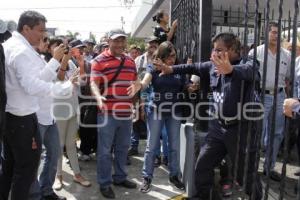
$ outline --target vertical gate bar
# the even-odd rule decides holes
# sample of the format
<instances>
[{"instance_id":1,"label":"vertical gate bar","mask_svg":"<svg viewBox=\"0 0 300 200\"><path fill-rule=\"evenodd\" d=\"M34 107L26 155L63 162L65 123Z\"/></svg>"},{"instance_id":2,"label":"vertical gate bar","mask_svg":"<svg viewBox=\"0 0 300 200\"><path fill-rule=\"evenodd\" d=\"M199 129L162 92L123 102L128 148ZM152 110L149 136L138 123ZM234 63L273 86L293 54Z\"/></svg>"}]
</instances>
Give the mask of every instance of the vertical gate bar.
<instances>
[{"instance_id":1,"label":"vertical gate bar","mask_svg":"<svg viewBox=\"0 0 300 200\"><path fill-rule=\"evenodd\" d=\"M291 18L290 11L289 9L288 18L288 42L290 42L290 38L291 36L290 32L291 28Z\"/></svg>"},{"instance_id":2,"label":"vertical gate bar","mask_svg":"<svg viewBox=\"0 0 300 200\"><path fill-rule=\"evenodd\" d=\"M228 21L227 19L229 27L229 31L227 32L231 32L231 20L232 22L231 18L232 14L231 16L232 12L231 14L232 10L232 9L231 4L229 8Z\"/></svg>"},{"instance_id":3,"label":"vertical gate bar","mask_svg":"<svg viewBox=\"0 0 300 200\"><path fill-rule=\"evenodd\" d=\"M286 38L286 31L285 33L286 27L286 20L284 18L283 23L283 36L285 40Z\"/></svg>"},{"instance_id":4,"label":"vertical gate bar","mask_svg":"<svg viewBox=\"0 0 300 200\"><path fill-rule=\"evenodd\" d=\"M272 13L271 18L273 22L274 19L274 9L272 9Z\"/></svg>"},{"instance_id":5,"label":"vertical gate bar","mask_svg":"<svg viewBox=\"0 0 300 200\"><path fill-rule=\"evenodd\" d=\"M221 7L220 12L221 14L220 15L222 19L221 20L224 18L224 14L222 4ZM223 25L221 24L220 28L220 32L222 32L222 31L223 27L222 29ZM224 23L223 22L223 24L224 24Z\"/></svg>"},{"instance_id":6,"label":"vertical gate bar","mask_svg":"<svg viewBox=\"0 0 300 200\"><path fill-rule=\"evenodd\" d=\"M290 90L288 93L289 98L293 97L294 87L295 67L296 53L297 33L297 24L299 11L299 7L298 0L294 0L294 9L295 7L294 14L293 22L292 43L291 62L291 66L290 83ZM291 122L289 118L286 118L285 130L284 155L284 159L282 169L280 187L280 193L279 200L282 200L284 196L285 183L286 173L286 167L288 156L288 146L290 135L290 126Z\"/></svg>"},{"instance_id":7,"label":"vertical gate bar","mask_svg":"<svg viewBox=\"0 0 300 200\"><path fill-rule=\"evenodd\" d=\"M278 26L277 45L276 61L275 80L274 91L273 104L273 108L277 108L277 103L278 85L280 61L280 55L281 45L280 41L281 37L281 32L282 26L281 28L282 23L281 22L283 10L282 8L283 4L283 0L279 0L279 4L278 9L279 9ZM270 169L271 161L272 161L271 157L273 153L273 147L275 131L276 117L276 109L272 109L271 129L269 143L266 145L269 145L270 150L267 153L269 154L267 155L269 158L267 164L267 180L265 192L265 198L263 199L267 200L268 196L268 192L270 184Z\"/></svg>"},{"instance_id":8,"label":"vertical gate bar","mask_svg":"<svg viewBox=\"0 0 300 200\"><path fill-rule=\"evenodd\" d=\"M260 44L261 37L261 33L262 27L261 28L262 24L262 17L261 13L259 13L258 26L258 35L257 46L261 45Z\"/></svg>"},{"instance_id":9,"label":"vertical gate bar","mask_svg":"<svg viewBox=\"0 0 300 200\"><path fill-rule=\"evenodd\" d=\"M262 78L261 93L261 99L262 105L264 105L264 101L266 82L267 65L268 57L268 49L269 43L268 45L269 35L269 24L270 18L269 20L270 10L270 0L265 0L264 19L264 31L265 29L264 36L265 46L264 57L264 61ZM255 171L258 171L260 159L260 152L259 154L261 143L262 131L263 124L262 120L261 120L258 126L259 130L258 131L258 141L257 146L258 146L256 154L255 165ZM255 192L253 196L252 194L252 200L255 200ZM255 184L254 180L255 180L258 178L256 173L255 178L253 181L254 183L252 184ZM252 190L253 192L253 187L255 187L255 185L252 186Z\"/></svg>"},{"instance_id":10,"label":"vertical gate bar","mask_svg":"<svg viewBox=\"0 0 300 200\"><path fill-rule=\"evenodd\" d=\"M238 9L238 20L237 18L238 24L237 23L238 26L238 33L237 33L240 38L240 6Z\"/></svg>"},{"instance_id":11,"label":"vertical gate bar","mask_svg":"<svg viewBox=\"0 0 300 200\"><path fill-rule=\"evenodd\" d=\"M240 166L238 165L239 161L240 157L239 159L240 146L241 136L242 120L239 120L237 136L236 153L234 162L233 167L233 183L237 182L237 177L238 169ZM246 63L247 57L246 47L248 42L248 33L247 35L248 29L248 20L249 4L249 0L245 0L244 3L245 14L244 17L244 38L243 44L244 48L243 55L243 63ZM241 105L242 105L244 93L244 81L242 81L241 84L240 101ZM233 184L234 189L236 190L237 188L237 184ZM239 184L241 184L240 182Z\"/></svg>"},{"instance_id":12,"label":"vertical gate bar","mask_svg":"<svg viewBox=\"0 0 300 200\"><path fill-rule=\"evenodd\" d=\"M255 187L257 171L255 169L257 168L252 168L253 170L251 177L248 177L249 161L250 155L251 157L253 147L251 146L253 145L251 141L253 138L252 131L253 121L249 121L248 124L248 130L246 136L247 140L247 144L245 153L246 155L245 157L243 177L243 182L244 198L245 200L245 193L247 190L248 184L247 186L247 181L249 178L253 180L251 187L251 196L255 195ZM254 40L253 61L253 68L255 69L257 64L256 60L257 56L257 43L259 32L259 4L259 0L255 0L255 8L254 29ZM251 90L252 90L251 94L254 94L255 84L256 79L255 78L256 74L254 69L253 72L252 76L253 78ZM249 102L254 102L254 95L251 96L251 101Z\"/></svg>"}]
</instances>

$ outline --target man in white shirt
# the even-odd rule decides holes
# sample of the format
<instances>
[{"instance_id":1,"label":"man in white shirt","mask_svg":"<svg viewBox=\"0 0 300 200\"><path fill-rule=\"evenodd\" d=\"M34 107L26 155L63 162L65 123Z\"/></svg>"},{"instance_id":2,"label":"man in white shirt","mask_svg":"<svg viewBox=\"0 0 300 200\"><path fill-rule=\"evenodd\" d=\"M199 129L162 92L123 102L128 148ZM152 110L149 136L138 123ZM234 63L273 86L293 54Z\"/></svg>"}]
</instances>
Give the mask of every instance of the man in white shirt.
<instances>
[{"instance_id":1,"label":"man in white shirt","mask_svg":"<svg viewBox=\"0 0 300 200\"><path fill-rule=\"evenodd\" d=\"M50 95L45 97L40 97L39 101L39 105L40 109L35 113L37 114L39 130L41 136L42 142L45 148L45 156L42 163L42 170L39 176L39 181L36 180L32 186L30 193L30 200L40 200L41 198L44 200L65 200L66 198L58 196L52 189L55 180L57 169L58 160L60 153L60 145L59 134L57 126L55 120L51 114L51 110L53 102L53 99ZM57 68L60 70L66 70L67 65L61 65L58 61L63 59L62 63L67 63L71 56L64 55L65 50L65 46L62 44L57 47L54 50L53 56L48 63L44 62L44 66L39 66L41 73L44 69L51 68ZM37 50L40 53L46 53L48 50L49 40L46 33L45 34ZM52 75L52 81L55 81L57 79L57 75L53 73L49 73Z\"/></svg>"},{"instance_id":2,"label":"man in white shirt","mask_svg":"<svg viewBox=\"0 0 300 200\"><path fill-rule=\"evenodd\" d=\"M45 17L39 13L34 11L26 11L20 15L17 31L12 33L12 37L3 44L5 56L6 84L7 101L6 110L6 131L3 137L2 169L0 173L0 199L7 200L10 191L11 193L11 200L27 200L31 184L36 178L40 159L41 149L41 141L36 113L39 109L39 97L43 97L53 95L58 92L59 93L68 94L72 88L72 83L68 82L63 85L61 83L55 84L51 82L54 73L56 75L57 65L49 66L40 71L40 68L45 66L44 61L36 51L33 46L38 46L46 31L45 25L46 21Z\"/></svg>"},{"instance_id":3,"label":"man in white shirt","mask_svg":"<svg viewBox=\"0 0 300 200\"><path fill-rule=\"evenodd\" d=\"M284 137L284 118L282 105L285 97L285 87L290 75L290 61L291 63L290 53L286 50L282 48L280 50L280 62L278 78L277 104L276 108L273 108L274 95L275 85L275 77L277 50L277 42L280 42L280 38L277 38L278 30L278 24L274 22L270 22L269 27L269 37L268 58L267 63L266 86L264 104L264 114L262 142L267 151L266 155L266 159L264 165L264 174L270 174L270 178L275 181L280 181L280 176L274 169L276 162L277 155L282 141ZM263 74L264 58L265 45L261 45L257 47L257 59L260 63L260 71L261 75ZM272 124L271 120L272 110L276 109L275 124L274 142L270 145L271 126ZM269 152L272 146L273 150L273 154L269 158ZM253 50L252 49L248 55L253 56ZM267 165L270 159L270 166Z\"/></svg>"}]
</instances>

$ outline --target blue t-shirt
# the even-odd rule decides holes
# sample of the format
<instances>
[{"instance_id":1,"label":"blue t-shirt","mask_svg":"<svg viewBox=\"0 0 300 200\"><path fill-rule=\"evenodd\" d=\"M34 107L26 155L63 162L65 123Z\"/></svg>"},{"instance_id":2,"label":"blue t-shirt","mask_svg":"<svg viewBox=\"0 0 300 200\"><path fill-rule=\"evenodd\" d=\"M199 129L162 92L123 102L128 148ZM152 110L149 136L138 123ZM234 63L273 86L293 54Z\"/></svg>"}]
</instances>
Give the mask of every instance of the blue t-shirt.
<instances>
[{"instance_id":1,"label":"blue t-shirt","mask_svg":"<svg viewBox=\"0 0 300 200\"><path fill-rule=\"evenodd\" d=\"M183 89L186 83L186 80L185 75L172 74L168 75L159 76L159 72L154 69L153 65L148 65L147 68L147 72L151 74L152 76L152 80L148 90L147 89L148 94L147 94L149 98L148 99L147 105L148 111L156 107L163 106L160 108L165 109L172 109L172 105L177 102L182 102L184 98L185 92L184 94ZM180 112L180 106L176 106L175 112L178 113ZM171 114L171 112L165 112L162 114ZM165 105L160 105L163 104Z\"/></svg>"}]
</instances>

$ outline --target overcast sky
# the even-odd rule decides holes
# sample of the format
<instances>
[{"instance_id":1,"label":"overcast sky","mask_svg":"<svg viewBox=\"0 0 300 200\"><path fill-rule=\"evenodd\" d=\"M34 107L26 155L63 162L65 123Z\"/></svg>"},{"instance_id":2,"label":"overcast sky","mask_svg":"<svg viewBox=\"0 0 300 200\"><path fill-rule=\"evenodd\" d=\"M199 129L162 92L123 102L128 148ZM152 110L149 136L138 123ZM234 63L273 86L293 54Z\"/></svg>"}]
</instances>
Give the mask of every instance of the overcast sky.
<instances>
[{"instance_id":1,"label":"overcast sky","mask_svg":"<svg viewBox=\"0 0 300 200\"><path fill-rule=\"evenodd\" d=\"M82 39L88 38L90 31L97 36L97 40L107 31L113 28L121 28L121 17L123 16L125 21L124 28L126 32L131 32L131 24L135 17L143 1L144 0L135 0L135 2L131 8L127 8L122 4L123 0L65 0L61 1L55 0L9 0L5 1L1 1L0 14L0 19L5 20L13 20L17 22L20 15L23 11L31 9L38 11L44 15L45 15L48 21L46 25L48 28L59 28L59 34L65 34L67 30L80 33Z\"/></svg>"}]
</instances>

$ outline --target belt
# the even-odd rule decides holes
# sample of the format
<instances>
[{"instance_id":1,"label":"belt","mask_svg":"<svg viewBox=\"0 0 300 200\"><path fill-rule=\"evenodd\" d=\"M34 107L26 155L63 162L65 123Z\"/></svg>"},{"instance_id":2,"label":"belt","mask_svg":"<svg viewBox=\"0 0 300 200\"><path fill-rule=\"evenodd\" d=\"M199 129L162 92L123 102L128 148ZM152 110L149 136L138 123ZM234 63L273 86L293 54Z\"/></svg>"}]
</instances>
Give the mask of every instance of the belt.
<instances>
[{"instance_id":1,"label":"belt","mask_svg":"<svg viewBox=\"0 0 300 200\"><path fill-rule=\"evenodd\" d=\"M239 120L235 119L231 120L227 120L219 119L217 120L219 124L225 126L229 126L238 124Z\"/></svg>"},{"instance_id":2,"label":"belt","mask_svg":"<svg viewBox=\"0 0 300 200\"><path fill-rule=\"evenodd\" d=\"M274 94L274 90L265 90L265 94L272 94L270 95ZM279 88L278 90L278 94L279 93L283 91L283 88Z\"/></svg>"}]
</instances>

